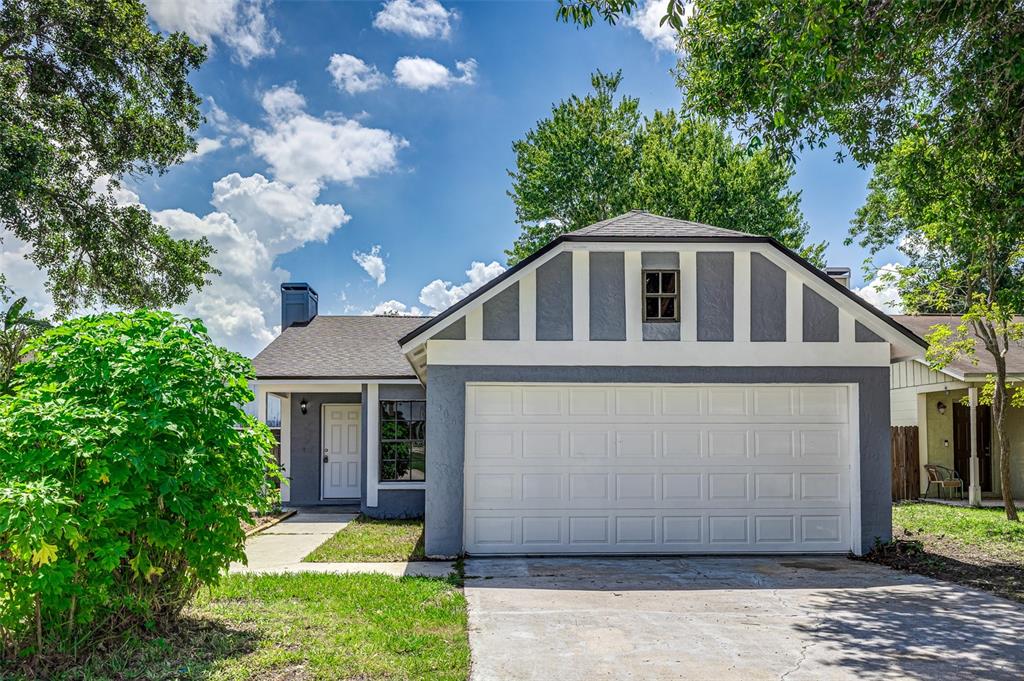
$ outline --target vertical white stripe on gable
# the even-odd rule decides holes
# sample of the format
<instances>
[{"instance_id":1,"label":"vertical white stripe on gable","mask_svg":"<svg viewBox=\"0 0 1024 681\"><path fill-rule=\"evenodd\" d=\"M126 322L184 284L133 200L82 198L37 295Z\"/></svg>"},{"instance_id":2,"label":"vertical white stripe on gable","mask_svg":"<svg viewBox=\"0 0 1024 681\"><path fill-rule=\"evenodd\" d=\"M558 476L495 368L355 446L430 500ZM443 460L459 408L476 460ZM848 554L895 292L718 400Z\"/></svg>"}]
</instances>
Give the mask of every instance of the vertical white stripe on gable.
<instances>
[{"instance_id":1,"label":"vertical white stripe on gable","mask_svg":"<svg viewBox=\"0 0 1024 681\"><path fill-rule=\"evenodd\" d=\"M750 252L746 250L735 250L734 255L734 288L733 292L734 302L733 308L734 312L734 332L733 341L738 342L750 342L750 336Z\"/></svg>"},{"instance_id":2,"label":"vertical white stripe on gable","mask_svg":"<svg viewBox=\"0 0 1024 681\"><path fill-rule=\"evenodd\" d=\"M588 250L572 250L572 260L573 340L589 340L590 336L589 299L590 288L589 255Z\"/></svg>"},{"instance_id":3,"label":"vertical white stripe on gable","mask_svg":"<svg viewBox=\"0 0 1024 681\"><path fill-rule=\"evenodd\" d=\"M534 341L536 337L536 270L531 270L520 277L519 282L519 338L523 341Z\"/></svg>"},{"instance_id":4,"label":"vertical white stripe on gable","mask_svg":"<svg viewBox=\"0 0 1024 681\"><path fill-rule=\"evenodd\" d=\"M854 317L843 310L839 308L838 321L838 337L840 343L851 343L855 342L855 338Z\"/></svg>"},{"instance_id":5,"label":"vertical white stripe on gable","mask_svg":"<svg viewBox=\"0 0 1024 681\"><path fill-rule=\"evenodd\" d=\"M642 340L642 309L643 299L641 251L625 251L624 256L624 276L626 339L628 341Z\"/></svg>"},{"instance_id":6,"label":"vertical white stripe on gable","mask_svg":"<svg viewBox=\"0 0 1024 681\"><path fill-rule=\"evenodd\" d=\"M483 304L477 304L470 307L466 314L466 340L482 340L483 324Z\"/></svg>"},{"instance_id":7,"label":"vertical white stripe on gable","mask_svg":"<svg viewBox=\"0 0 1024 681\"><path fill-rule=\"evenodd\" d=\"M800 278L787 271L786 278L786 341L790 343L803 342L803 327L802 282Z\"/></svg>"},{"instance_id":8,"label":"vertical white stripe on gable","mask_svg":"<svg viewBox=\"0 0 1024 681\"><path fill-rule=\"evenodd\" d=\"M697 318L696 314L697 298L696 252L692 250L685 250L680 252L680 289L681 297L680 302L681 306L680 315L681 320L680 339L684 341L695 341L697 337Z\"/></svg>"}]
</instances>

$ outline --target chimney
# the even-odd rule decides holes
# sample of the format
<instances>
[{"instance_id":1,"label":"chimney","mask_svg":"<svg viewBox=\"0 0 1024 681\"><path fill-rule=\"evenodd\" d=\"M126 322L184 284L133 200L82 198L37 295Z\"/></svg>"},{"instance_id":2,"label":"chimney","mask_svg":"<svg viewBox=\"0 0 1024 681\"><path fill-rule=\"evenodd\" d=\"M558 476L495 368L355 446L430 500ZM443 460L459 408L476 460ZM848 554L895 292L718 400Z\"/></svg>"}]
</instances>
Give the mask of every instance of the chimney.
<instances>
[{"instance_id":1,"label":"chimney","mask_svg":"<svg viewBox=\"0 0 1024 681\"><path fill-rule=\"evenodd\" d=\"M825 273L834 280L845 288L850 289L851 271L849 267L830 267L825 267Z\"/></svg>"},{"instance_id":2,"label":"chimney","mask_svg":"<svg viewBox=\"0 0 1024 681\"><path fill-rule=\"evenodd\" d=\"M308 283L294 282L281 284L281 327L282 331L295 324L305 324L309 322L318 314L318 294Z\"/></svg>"}]
</instances>

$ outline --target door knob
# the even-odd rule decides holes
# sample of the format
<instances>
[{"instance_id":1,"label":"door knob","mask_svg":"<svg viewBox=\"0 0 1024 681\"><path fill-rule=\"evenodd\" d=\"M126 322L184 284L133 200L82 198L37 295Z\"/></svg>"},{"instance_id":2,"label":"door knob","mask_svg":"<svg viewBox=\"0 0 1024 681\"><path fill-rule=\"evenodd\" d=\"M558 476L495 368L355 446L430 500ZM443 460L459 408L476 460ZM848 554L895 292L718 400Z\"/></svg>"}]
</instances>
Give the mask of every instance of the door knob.
<instances>
[{"instance_id":1,"label":"door knob","mask_svg":"<svg viewBox=\"0 0 1024 681\"><path fill-rule=\"evenodd\" d=\"M327 455L325 454L323 458L323 462L326 463L330 460L329 459Z\"/></svg>"}]
</instances>

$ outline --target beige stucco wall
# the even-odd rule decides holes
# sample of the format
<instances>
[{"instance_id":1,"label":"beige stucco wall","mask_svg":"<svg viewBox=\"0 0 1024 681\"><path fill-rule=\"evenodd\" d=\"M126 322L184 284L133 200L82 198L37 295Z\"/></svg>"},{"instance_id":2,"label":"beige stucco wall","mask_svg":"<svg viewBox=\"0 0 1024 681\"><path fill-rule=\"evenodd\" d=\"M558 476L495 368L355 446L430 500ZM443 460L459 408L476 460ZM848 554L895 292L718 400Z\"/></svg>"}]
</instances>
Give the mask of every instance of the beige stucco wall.
<instances>
[{"instance_id":1,"label":"beige stucco wall","mask_svg":"<svg viewBox=\"0 0 1024 681\"><path fill-rule=\"evenodd\" d=\"M967 390L952 390L947 393L943 391L925 394L926 438L927 460L921 463L932 463L953 468L953 404L966 398ZM1011 476L1015 498L1024 498L1024 409L1011 408L1007 416L1008 431L1012 456ZM993 452L993 494L1000 495L999 472L999 458L998 451ZM946 414L940 415L937 408L939 402L946 403ZM927 477L922 470L922 490L926 484ZM995 451L995 436L993 432L993 448Z\"/></svg>"}]
</instances>

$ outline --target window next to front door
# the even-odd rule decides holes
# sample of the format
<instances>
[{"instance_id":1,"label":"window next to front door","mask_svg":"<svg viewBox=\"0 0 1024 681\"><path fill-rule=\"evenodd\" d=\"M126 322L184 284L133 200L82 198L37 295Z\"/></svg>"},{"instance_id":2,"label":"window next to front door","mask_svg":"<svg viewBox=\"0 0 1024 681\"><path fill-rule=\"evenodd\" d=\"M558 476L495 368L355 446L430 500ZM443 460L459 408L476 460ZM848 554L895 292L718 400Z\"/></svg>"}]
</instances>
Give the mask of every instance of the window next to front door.
<instances>
[{"instance_id":1,"label":"window next to front door","mask_svg":"<svg viewBox=\"0 0 1024 681\"><path fill-rule=\"evenodd\" d=\"M380 482L413 481L425 481L425 400L380 400Z\"/></svg>"},{"instance_id":2,"label":"window next to front door","mask_svg":"<svg viewBox=\"0 0 1024 681\"><path fill-rule=\"evenodd\" d=\"M644 281L644 322L678 322L680 318L679 301L679 270L656 270L651 269L643 271Z\"/></svg>"}]
</instances>

